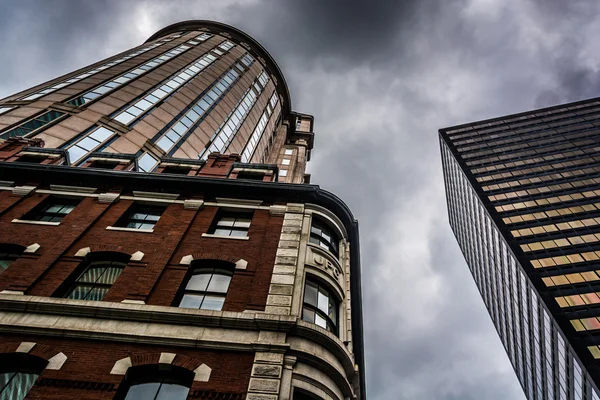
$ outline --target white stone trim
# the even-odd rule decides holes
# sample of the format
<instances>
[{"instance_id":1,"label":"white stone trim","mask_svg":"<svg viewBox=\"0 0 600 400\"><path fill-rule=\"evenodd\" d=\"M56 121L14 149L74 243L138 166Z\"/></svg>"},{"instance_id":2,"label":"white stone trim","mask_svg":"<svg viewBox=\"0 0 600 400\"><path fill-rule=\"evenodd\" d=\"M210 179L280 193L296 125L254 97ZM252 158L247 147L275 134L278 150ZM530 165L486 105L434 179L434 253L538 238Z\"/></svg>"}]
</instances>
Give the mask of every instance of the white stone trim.
<instances>
[{"instance_id":1,"label":"white stone trim","mask_svg":"<svg viewBox=\"0 0 600 400\"><path fill-rule=\"evenodd\" d=\"M2 290L1 292L0 290L0 294L15 295L23 296L24 294L24 292L22 291L6 290Z\"/></svg>"},{"instance_id":2,"label":"white stone trim","mask_svg":"<svg viewBox=\"0 0 600 400\"><path fill-rule=\"evenodd\" d=\"M15 223L25 224L38 225L52 226L56 226L60 225L60 222L54 222L40 221L24 220L18 219L14 219L10 222Z\"/></svg>"},{"instance_id":3,"label":"white stone trim","mask_svg":"<svg viewBox=\"0 0 600 400\"><path fill-rule=\"evenodd\" d=\"M181 258L180 263L182 265L190 265L191 263L194 259L192 255L188 255Z\"/></svg>"},{"instance_id":4,"label":"white stone trim","mask_svg":"<svg viewBox=\"0 0 600 400\"><path fill-rule=\"evenodd\" d=\"M203 363L193 371L195 373L194 380L194 381L203 382L207 382L209 381L212 370L210 367Z\"/></svg>"},{"instance_id":5,"label":"white stone trim","mask_svg":"<svg viewBox=\"0 0 600 400\"><path fill-rule=\"evenodd\" d=\"M34 253L42 246L37 243L34 243L30 245L26 247L26 249L22 252L27 253Z\"/></svg>"},{"instance_id":6,"label":"white stone trim","mask_svg":"<svg viewBox=\"0 0 600 400\"><path fill-rule=\"evenodd\" d=\"M158 199L168 201L172 201L176 200L179 196L179 194L175 193L167 193L153 192L137 191L133 191L133 194L134 198L145 198Z\"/></svg>"},{"instance_id":7,"label":"white stone trim","mask_svg":"<svg viewBox=\"0 0 600 400\"><path fill-rule=\"evenodd\" d=\"M216 197L215 199L218 206L225 206L229 205L236 206L244 206L257 207L262 205L263 201L261 200L254 200L234 198L226 198Z\"/></svg>"},{"instance_id":8,"label":"white stone trim","mask_svg":"<svg viewBox=\"0 0 600 400\"><path fill-rule=\"evenodd\" d=\"M248 265L248 263L247 261L243 259L239 259L235 264L236 265L235 268L237 270L246 270Z\"/></svg>"},{"instance_id":9,"label":"white stone trim","mask_svg":"<svg viewBox=\"0 0 600 400\"><path fill-rule=\"evenodd\" d=\"M106 193L102 193L98 195L98 201L99 203L110 204L114 202L120 198L120 194L118 193L112 193L108 192Z\"/></svg>"},{"instance_id":10,"label":"white stone trim","mask_svg":"<svg viewBox=\"0 0 600 400\"><path fill-rule=\"evenodd\" d=\"M159 361L157 362L164 364L172 364L173 361L176 355L175 353L170 353L162 352L160 355Z\"/></svg>"},{"instance_id":11,"label":"white stone trim","mask_svg":"<svg viewBox=\"0 0 600 400\"><path fill-rule=\"evenodd\" d=\"M132 304L146 305L145 301L141 300L125 299L121 301L121 303Z\"/></svg>"},{"instance_id":12,"label":"white stone trim","mask_svg":"<svg viewBox=\"0 0 600 400\"><path fill-rule=\"evenodd\" d=\"M84 257L91 252L91 248L90 247L86 247L78 250L74 255L76 257Z\"/></svg>"},{"instance_id":13,"label":"white stone trim","mask_svg":"<svg viewBox=\"0 0 600 400\"><path fill-rule=\"evenodd\" d=\"M249 236L242 237L232 236L220 235L205 233L204 233L200 236L205 237L207 237L223 239L242 240L249 240Z\"/></svg>"},{"instance_id":14,"label":"white stone trim","mask_svg":"<svg viewBox=\"0 0 600 400\"><path fill-rule=\"evenodd\" d=\"M120 196L120 199L127 200L132 200L137 202L154 203L178 204L184 204L184 200L177 200L163 199L151 197L146 197L124 196Z\"/></svg>"},{"instance_id":15,"label":"white stone trim","mask_svg":"<svg viewBox=\"0 0 600 400\"><path fill-rule=\"evenodd\" d=\"M126 358L121 359L116 362L110 372L110 374L119 375L125 375L126 371L132 366L132 362L130 357L126 357Z\"/></svg>"},{"instance_id":16,"label":"white stone trim","mask_svg":"<svg viewBox=\"0 0 600 400\"><path fill-rule=\"evenodd\" d=\"M51 183L50 188L52 191L67 192L71 192L82 193L91 194L98 190L96 189L98 188L88 187L69 186L63 185L52 185Z\"/></svg>"},{"instance_id":17,"label":"white stone trim","mask_svg":"<svg viewBox=\"0 0 600 400\"><path fill-rule=\"evenodd\" d=\"M16 186L9 189L12 190L12 195L21 196L23 197L26 196L32 192L35 191L36 187L34 186Z\"/></svg>"},{"instance_id":18,"label":"white stone trim","mask_svg":"<svg viewBox=\"0 0 600 400\"><path fill-rule=\"evenodd\" d=\"M36 344L35 342L21 342L17 349L16 348L16 352L23 353L29 353Z\"/></svg>"},{"instance_id":19,"label":"white stone trim","mask_svg":"<svg viewBox=\"0 0 600 400\"><path fill-rule=\"evenodd\" d=\"M0 180L0 190L13 190L12 185L14 185L14 181L8 181Z\"/></svg>"},{"instance_id":20,"label":"white stone trim","mask_svg":"<svg viewBox=\"0 0 600 400\"><path fill-rule=\"evenodd\" d=\"M145 255L144 253L140 251L137 251L132 254L131 255L130 261L141 261Z\"/></svg>"},{"instance_id":21,"label":"white stone trim","mask_svg":"<svg viewBox=\"0 0 600 400\"><path fill-rule=\"evenodd\" d=\"M72 197L86 197L97 198L99 194L89 193L80 192L68 191L62 191L52 190L42 189L38 189L35 193L45 194L60 195Z\"/></svg>"},{"instance_id":22,"label":"white stone trim","mask_svg":"<svg viewBox=\"0 0 600 400\"><path fill-rule=\"evenodd\" d=\"M284 216L286 211L286 206L284 205L271 205L269 208L269 212L271 216Z\"/></svg>"},{"instance_id":23,"label":"white stone trim","mask_svg":"<svg viewBox=\"0 0 600 400\"><path fill-rule=\"evenodd\" d=\"M49 362L45 369L52 370L60 370L66 361L67 357L64 353L60 352L48 360L48 361Z\"/></svg>"},{"instance_id":24,"label":"white stone trim","mask_svg":"<svg viewBox=\"0 0 600 400\"><path fill-rule=\"evenodd\" d=\"M122 227L108 226L107 225L106 230L121 231L133 232L144 233L153 233L155 229L142 229L130 228Z\"/></svg>"},{"instance_id":25,"label":"white stone trim","mask_svg":"<svg viewBox=\"0 0 600 400\"><path fill-rule=\"evenodd\" d=\"M188 209L197 210L202 209L204 206L204 200L194 199L185 199L183 205L184 203L184 209Z\"/></svg>"}]
</instances>

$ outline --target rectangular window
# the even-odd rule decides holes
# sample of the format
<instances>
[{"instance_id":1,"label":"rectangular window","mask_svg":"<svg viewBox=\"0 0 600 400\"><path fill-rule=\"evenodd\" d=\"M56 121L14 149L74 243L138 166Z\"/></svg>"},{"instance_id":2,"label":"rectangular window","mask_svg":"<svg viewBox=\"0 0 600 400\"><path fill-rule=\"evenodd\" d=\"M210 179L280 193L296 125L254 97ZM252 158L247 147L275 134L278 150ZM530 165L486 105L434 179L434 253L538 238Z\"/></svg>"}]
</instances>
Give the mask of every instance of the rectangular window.
<instances>
[{"instance_id":1,"label":"rectangular window","mask_svg":"<svg viewBox=\"0 0 600 400\"><path fill-rule=\"evenodd\" d=\"M152 230L160 218L165 209L165 207L161 205L152 205L138 204L134 203L123 217L119 220L115 226L133 229L148 230Z\"/></svg>"},{"instance_id":2,"label":"rectangular window","mask_svg":"<svg viewBox=\"0 0 600 400\"><path fill-rule=\"evenodd\" d=\"M121 63L136 56L162 45L164 43L155 43L133 52L128 55L99 66L89 71L56 84L22 98L21 100L33 100L79 81L99 72Z\"/></svg>"},{"instance_id":3,"label":"rectangular window","mask_svg":"<svg viewBox=\"0 0 600 400\"><path fill-rule=\"evenodd\" d=\"M152 156L148 153L143 153L138 159L138 170L141 172L150 172L155 168L158 163L158 160L154 157Z\"/></svg>"},{"instance_id":4,"label":"rectangular window","mask_svg":"<svg viewBox=\"0 0 600 400\"><path fill-rule=\"evenodd\" d=\"M38 116L31 119L24 123L1 134L0 135L0 139L7 139L13 137L22 137L31 133L39 129L44 127L53 121L67 114L54 110L50 110L45 112Z\"/></svg>"},{"instance_id":5,"label":"rectangular window","mask_svg":"<svg viewBox=\"0 0 600 400\"><path fill-rule=\"evenodd\" d=\"M99 126L97 127L92 127L92 130L87 133L81 138L77 140L73 144L68 147L67 151L71 165L75 165L88 156L91 152L99 150L102 146L106 142L115 135L115 132L103 126Z\"/></svg>"},{"instance_id":6,"label":"rectangular window","mask_svg":"<svg viewBox=\"0 0 600 400\"><path fill-rule=\"evenodd\" d=\"M103 261L95 261L90 263L76 280L73 285L69 288L64 298L83 300L90 300L99 301L103 299L111 287L120 275L125 267L125 263L114 261L107 260Z\"/></svg>"},{"instance_id":7,"label":"rectangular window","mask_svg":"<svg viewBox=\"0 0 600 400\"><path fill-rule=\"evenodd\" d=\"M171 50L160 56L155 58L109 82L97 87L70 101L68 103L75 106L80 106L94 100L99 97L104 95L119 86L133 79L138 77L155 68L161 64L169 60L190 49L191 47L184 45L183 45Z\"/></svg>"},{"instance_id":8,"label":"rectangular window","mask_svg":"<svg viewBox=\"0 0 600 400\"><path fill-rule=\"evenodd\" d=\"M217 57L209 53L206 53L191 63L183 70L173 75L175 77L150 89L150 93L140 100L136 100L136 102L125 109L113 115L112 117L122 123L128 125L142 114L147 112L157 105L159 102L164 101L167 97L172 95L188 82L218 59Z\"/></svg>"},{"instance_id":9,"label":"rectangular window","mask_svg":"<svg viewBox=\"0 0 600 400\"><path fill-rule=\"evenodd\" d=\"M181 122L177 122L164 132L162 136L155 141L156 145L167 152L174 148L181 139L189 130L203 118L205 113L210 109L212 105L220 100L226 93L220 90L217 92L217 86L221 84L224 88L228 88L235 84L241 75L233 68L223 74L218 82L214 83L212 88L195 103L185 114L179 121L185 121L190 125L191 120L191 126L187 127Z\"/></svg>"},{"instance_id":10,"label":"rectangular window","mask_svg":"<svg viewBox=\"0 0 600 400\"><path fill-rule=\"evenodd\" d=\"M63 218L71 212L79 203L81 199L75 198L64 198L52 196L48 198L37 207L25 215L22 219L31 221L52 222L61 222Z\"/></svg>"},{"instance_id":11,"label":"rectangular window","mask_svg":"<svg viewBox=\"0 0 600 400\"><path fill-rule=\"evenodd\" d=\"M248 236L248 232L251 222L253 216L253 212L219 212L209 233L216 235L227 236L244 237Z\"/></svg>"},{"instance_id":12,"label":"rectangular window","mask_svg":"<svg viewBox=\"0 0 600 400\"><path fill-rule=\"evenodd\" d=\"M225 123L214 133L212 143L203 152L200 158L205 160L212 152L224 153L239 129L244 122L246 116L254 105L264 88L269 78L263 70L254 83L254 90L251 88L247 89L243 97L236 105L233 111L229 115ZM266 82L261 86L256 84L263 81ZM228 125L230 129L224 129Z\"/></svg>"}]
</instances>

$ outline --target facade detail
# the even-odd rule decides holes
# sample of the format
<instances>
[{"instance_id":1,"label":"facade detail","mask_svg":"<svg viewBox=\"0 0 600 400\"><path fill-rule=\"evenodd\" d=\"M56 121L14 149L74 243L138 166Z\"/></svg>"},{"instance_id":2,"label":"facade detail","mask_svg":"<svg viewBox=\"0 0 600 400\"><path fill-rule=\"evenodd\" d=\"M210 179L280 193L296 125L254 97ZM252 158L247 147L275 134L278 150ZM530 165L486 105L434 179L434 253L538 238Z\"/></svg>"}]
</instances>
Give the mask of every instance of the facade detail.
<instances>
[{"instance_id":1,"label":"facade detail","mask_svg":"<svg viewBox=\"0 0 600 400\"><path fill-rule=\"evenodd\" d=\"M600 218L598 199L600 192L599 142L600 100L594 99L442 129L439 133L450 223L477 286L528 399L600 399L600 277L597 273L600 256Z\"/></svg>"},{"instance_id":2,"label":"facade detail","mask_svg":"<svg viewBox=\"0 0 600 400\"><path fill-rule=\"evenodd\" d=\"M293 111L286 82L276 62L258 42L233 27L210 21L186 21L163 28L140 46L0 101L0 399L131 399L331 400L366 399L363 345L358 223L341 199L313 184L305 170L314 143L313 116Z\"/></svg>"}]
</instances>

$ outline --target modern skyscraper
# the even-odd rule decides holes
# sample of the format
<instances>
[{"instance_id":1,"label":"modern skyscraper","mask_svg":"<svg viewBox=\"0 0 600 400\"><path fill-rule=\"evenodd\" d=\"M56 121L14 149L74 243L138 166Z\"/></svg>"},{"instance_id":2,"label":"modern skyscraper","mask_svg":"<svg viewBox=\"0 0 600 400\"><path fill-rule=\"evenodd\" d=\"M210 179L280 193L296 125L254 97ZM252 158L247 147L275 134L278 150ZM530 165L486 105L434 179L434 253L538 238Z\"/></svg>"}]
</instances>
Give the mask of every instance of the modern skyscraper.
<instances>
[{"instance_id":1,"label":"modern skyscraper","mask_svg":"<svg viewBox=\"0 0 600 400\"><path fill-rule=\"evenodd\" d=\"M346 204L332 194L310 183L305 169L314 142L313 116L292 111L290 94L281 71L267 51L250 36L232 27L209 21L187 21L163 28L140 46L12 96L0 100L0 398L13 399L235 399L258 400L293 399L365 399L358 226Z\"/></svg>"},{"instance_id":2,"label":"modern skyscraper","mask_svg":"<svg viewBox=\"0 0 600 400\"><path fill-rule=\"evenodd\" d=\"M600 377L600 99L594 99L441 129L439 133L450 223L475 281L528 399L599 399Z\"/></svg>"}]
</instances>

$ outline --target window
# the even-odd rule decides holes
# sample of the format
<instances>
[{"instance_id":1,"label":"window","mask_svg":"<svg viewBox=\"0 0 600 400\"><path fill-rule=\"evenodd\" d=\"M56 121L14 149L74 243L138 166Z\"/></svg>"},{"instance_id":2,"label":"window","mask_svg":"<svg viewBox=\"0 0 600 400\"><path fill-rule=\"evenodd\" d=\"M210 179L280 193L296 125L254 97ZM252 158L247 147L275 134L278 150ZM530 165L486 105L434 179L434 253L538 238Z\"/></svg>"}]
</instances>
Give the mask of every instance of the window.
<instances>
[{"instance_id":1,"label":"window","mask_svg":"<svg viewBox=\"0 0 600 400\"><path fill-rule=\"evenodd\" d=\"M338 253L339 239L331 227L320 220L313 218L310 235L309 242L317 245L331 252L337 257Z\"/></svg>"},{"instance_id":2,"label":"window","mask_svg":"<svg viewBox=\"0 0 600 400\"><path fill-rule=\"evenodd\" d=\"M223 306L232 277L232 271L228 264L226 265L214 265L214 267L202 268L194 269L186 285L180 302L178 307L187 308L211 310L221 310Z\"/></svg>"},{"instance_id":3,"label":"window","mask_svg":"<svg viewBox=\"0 0 600 400\"><path fill-rule=\"evenodd\" d=\"M45 126L55 120L67 114L52 110L46 112L16 127L10 130L0 134L0 139L7 139L13 137L20 137L24 136Z\"/></svg>"},{"instance_id":4,"label":"window","mask_svg":"<svg viewBox=\"0 0 600 400\"><path fill-rule=\"evenodd\" d=\"M217 215L216 222L209 233L225 236L244 237L248 236L248 232L251 222L253 214L252 212L219 212Z\"/></svg>"},{"instance_id":5,"label":"window","mask_svg":"<svg viewBox=\"0 0 600 400\"><path fill-rule=\"evenodd\" d=\"M6 270L12 263L18 259L23 252L24 248L20 246L7 244L8 245L0 245L0 274Z\"/></svg>"},{"instance_id":6,"label":"window","mask_svg":"<svg viewBox=\"0 0 600 400\"><path fill-rule=\"evenodd\" d=\"M338 312L338 306L337 302L329 290L328 290L318 283L307 278L305 285L304 302L303 307L302 320L313 323L334 333L337 334Z\"/></svg>"},{"instance_id":7,"label":"window","mask_svg":"<svg viewBox=\"0 0 600 400\"><path fill-rule=\"evenodd\" d=\"M5 353L0 356L0 399L15 400L23 400L33 386L39 375L45 368L48 362L41 358L24 353Z\"/></svg>"},{"instance_id":8,"label":"window","mask_svg":"<svg viewBox=\"0 0 600 400\"><path fill-rule=\"evenodd\" d=\"M291 149L285 149L285 155L293 155L293 150Z\"/></svg>"},{"instance_id":9,"label":"window","mask_svg":"<svg viewBox=\"0 0 600 400\"><path fill-rule=\"evenodd\" d=\"M78 277L66 293L65 298L83 300L92 300L99 301L103 299L111 287L120 275L125 267L126 263L122 261L102 260L89 262L82 273Z\"/></svg>"},{"instance_id":10,"label":"window","mask_svg":"<svg viewBox=\"0 0 600 400\"><path fill-rule=\"evenodd\" d=\"M242 171L237 174L237 179L253 180L262 181L263 181L265 175L261 172L256 172Z\"/></svg>"},{"instance_id":11,"label":"window","mask_svg":"<svg viewBox=\"0 0 600 400\"><path fill-rule=\"evenodd\" d=\"M54 222L58 223L75 208L80 201L80 199L72 198L62 198L53 196L48 198L38 206L24 216L23 219L28 220L46 222Z\"/></svg>"},{"instance_id":12,"label":"window","mask_svg":"<svg viewBox=\"0 0 600 400\"><path fill-rule=\"evenodd\" d=\"M229 115L227 119L216 131L212 142L209 147L205 149L200 158L205 160L210 153L216 152L221 153L225 153L226 149L233 138L244 122L247 115L253 107L258 98L263 91L264 85L256 88L257 82L265 79L265 85L269 78L263 70L255 82L255 91L250 88L246 90L243 98L239 100L234 109Z\"/></svg>"},{"instance_id":13,"label":"window","mask_svg":"<svg viewBox=\"0 0 600 400\"><path fill-rule=\"evenodd\" d=\"M134 229L147 230L152 230L160 218L165 209L165 207L161 205L152 205L136 204L134 203L123 217L117 222L116 226Z\"/></svg>"},{"instance_id":14,"label":"window","mask_svg":"<svg viewBox=\"0 0 600 400\"><path fill-rule=\"evenodd\" d=\"M145 152L138 159L138 170L141 172L152 172L152 171L156 166L158 164L158 160L156 158Z\"/></svg>"},{"instance_id":15,"label":"window","mask_svg":"<svg viewBox=\"0 0 600 400\"><path fill-rule=\"evenodd\" d=\"M168 364L158 364L154 365L146 365L130 367L114 398L116 400L183 400L187 399L190 388L193 381L194 373L181 367Z\"/></svg>"}]
</instances>

